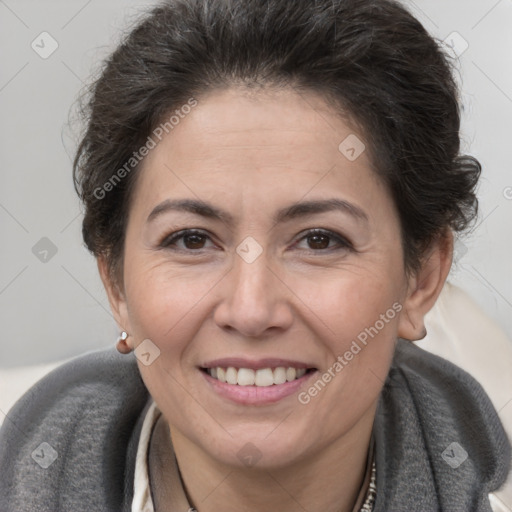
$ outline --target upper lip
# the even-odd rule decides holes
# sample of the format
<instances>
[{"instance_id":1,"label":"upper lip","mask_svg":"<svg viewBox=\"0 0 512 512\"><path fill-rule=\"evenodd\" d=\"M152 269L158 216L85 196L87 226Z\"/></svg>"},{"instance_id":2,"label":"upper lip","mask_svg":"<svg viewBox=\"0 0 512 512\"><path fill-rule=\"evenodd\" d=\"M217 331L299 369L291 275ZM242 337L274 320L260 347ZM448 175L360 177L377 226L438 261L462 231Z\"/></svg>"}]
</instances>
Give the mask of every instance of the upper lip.
<instances>
[{"instance_id":1,"label":"upper lip","mask_svg":"<svg viewBox=\"0 0 512 512\"><path fill-rule=\"evenodd\" d=\"M228 357L230 358L215 359L200 366L203 368L213 368L217 367L226 368L230 367L239 368L246 368L256 370L266 368L288 367L309 369L314 367L313 365L298 361L276 358L266 358L255 360L250 360L245 358L235 357Z\"/></svg>"}]
</instances>

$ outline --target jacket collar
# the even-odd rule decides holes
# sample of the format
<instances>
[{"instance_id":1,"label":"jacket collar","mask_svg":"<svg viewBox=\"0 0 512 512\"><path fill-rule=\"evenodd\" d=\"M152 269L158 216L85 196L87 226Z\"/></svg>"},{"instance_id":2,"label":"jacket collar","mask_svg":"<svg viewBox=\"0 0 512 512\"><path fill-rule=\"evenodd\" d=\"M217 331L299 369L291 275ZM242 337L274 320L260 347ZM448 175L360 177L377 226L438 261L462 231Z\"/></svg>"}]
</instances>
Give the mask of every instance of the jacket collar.
<instances>
[{"instance_id":1,"label":"jacket collar","mask_svg":"<svg viewBox=\"0 0 512 512\"><path fill-rule=\"evenodd\" d=\"M391 368L381 394L374 427L376 443L377 494L374 512L394 510L421 510L425 511L454 510L491 511L488 495L505 481L510 465L510 445L494 407L480 384L466 372L448 361L432 354L404 340L399 339Z\"/></svg>"}]
</instances>

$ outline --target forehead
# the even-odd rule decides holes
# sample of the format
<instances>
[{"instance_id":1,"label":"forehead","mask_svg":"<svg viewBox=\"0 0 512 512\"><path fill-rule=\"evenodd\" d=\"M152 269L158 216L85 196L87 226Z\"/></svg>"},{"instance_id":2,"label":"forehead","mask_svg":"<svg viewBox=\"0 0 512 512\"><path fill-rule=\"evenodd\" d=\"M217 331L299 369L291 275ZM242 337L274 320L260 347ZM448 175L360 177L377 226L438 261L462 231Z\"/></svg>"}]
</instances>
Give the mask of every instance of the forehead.
<instances>
[{"instance_id":1,"label":"forehead","mask_svg":"<svg viewBox=\"0 0 512 512\"><path fill-rule=\"evenodd\" d=\"M336 191L342 192L348 200L363 196L370 199L377 191L383 192L381 182L371 169L368 152L363 150L363 135L354 131L320 95L309 93L299 94L290 89L254 92L238 89L214 91L198 99L198 104L170 130L144 160L138 185L140 205L146 205L146 209L174 193L188 197L192 195L213 199L220 191L230 196L237 195L245 200L266 201L287 197L297 200L308 194L324 195ZM347 144L360 154L355 160L352 153L346 153Z\"/></svg>"},{"instance_id":2,"label":"forehead","mask_svg":"<svg viewBox=\"0 0 512 512\"><path fill-rule=\"evenodd\" d=\"M215 159L220 149L224 152L234 151L238 154L266 155L267 162L273 157L279 159L287 149L298 153L303 145L307 144L309 153L313 144L324 147L330 146L336 156L340 142L354 132L320 95L310 92L300 94L289 88L280 90L270 89L255 91L238 88L213 91L199 100L198 105L174 130L175 142L188 154L194 148L196 156ZM189 160L195 155L178 153L173 156Z\"/></svg>"}]
</instances>

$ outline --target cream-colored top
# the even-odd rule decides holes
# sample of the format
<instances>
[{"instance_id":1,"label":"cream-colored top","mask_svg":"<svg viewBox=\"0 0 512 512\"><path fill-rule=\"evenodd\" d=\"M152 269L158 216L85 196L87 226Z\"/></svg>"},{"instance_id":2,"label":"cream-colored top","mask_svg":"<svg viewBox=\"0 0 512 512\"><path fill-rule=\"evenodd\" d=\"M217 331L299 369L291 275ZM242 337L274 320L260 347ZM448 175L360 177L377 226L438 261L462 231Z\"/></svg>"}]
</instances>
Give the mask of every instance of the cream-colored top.
<instances>
[{"instance_id":1,"label":"cream-colored top","mask_svg":"<svg viewBox=\"0 0 512 512\"><path fill-rule=\"evenodd\" d=\"M147 459L150 439L152 430L155 423L161 413L158 408L154 400L146 413L142 428L137 451L134 478L134 497L132 503L132 512L154 512L154 508L151 496L149 481L148 466Z\"/></svg>"}]
</instances>

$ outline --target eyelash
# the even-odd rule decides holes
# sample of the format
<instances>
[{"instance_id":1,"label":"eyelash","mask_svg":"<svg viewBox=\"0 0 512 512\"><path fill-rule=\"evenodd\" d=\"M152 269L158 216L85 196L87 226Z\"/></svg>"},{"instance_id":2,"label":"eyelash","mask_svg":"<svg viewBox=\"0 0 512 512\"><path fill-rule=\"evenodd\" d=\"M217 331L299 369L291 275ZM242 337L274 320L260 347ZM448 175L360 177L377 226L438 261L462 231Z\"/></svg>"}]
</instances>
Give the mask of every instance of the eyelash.
<instances>
[{"instance_id":1,"label":"eyelash","mask_svg":"<svg viewBox=\"0 0 512 512\"><path fill-rule=\"evenodd\" d=\"M330 231L321 229L312 229L305 232L301 238L297 242L297 243L312 236L319 235L325 236L333 240L338 244L338 248L316 249L309 249L310 252L328 252L342 250L354 251L352 244L342 236ZM159 245L161 248L183 252L193 252L200 253L205 249L186 249L176 248L176 242L183 239L188 236L197 235L204 237L210 238L207 233L196 229L188 229L173 233L165 237Z\"/></svg>"}]
</instances>

